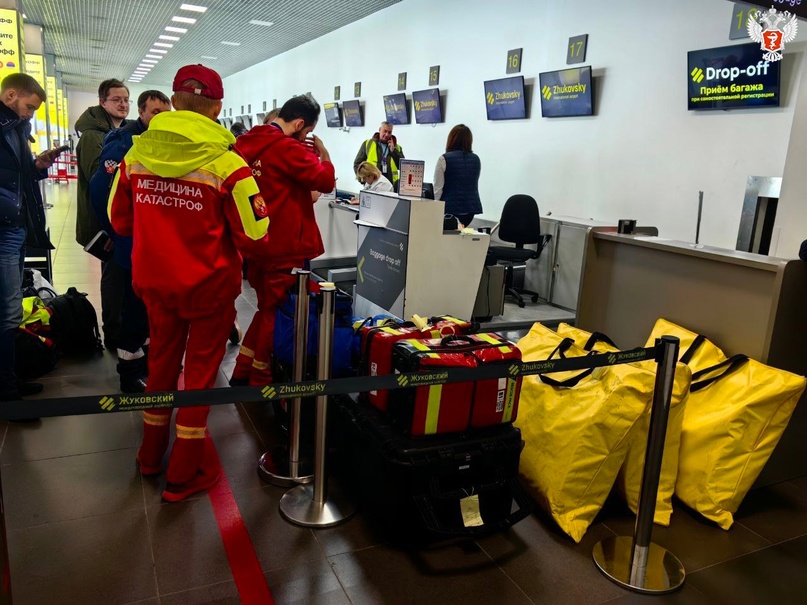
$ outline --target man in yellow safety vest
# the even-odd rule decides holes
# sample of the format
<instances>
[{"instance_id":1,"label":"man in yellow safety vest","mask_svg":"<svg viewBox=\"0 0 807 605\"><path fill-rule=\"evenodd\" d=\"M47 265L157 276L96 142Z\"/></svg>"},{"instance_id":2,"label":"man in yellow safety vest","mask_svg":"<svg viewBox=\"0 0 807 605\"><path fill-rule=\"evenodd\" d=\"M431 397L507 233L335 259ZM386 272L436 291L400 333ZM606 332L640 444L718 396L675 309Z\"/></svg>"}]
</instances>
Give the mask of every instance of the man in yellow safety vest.
<instances>
[{"instance_id":1,"label":"man in yellow safety vest","mask_svg":"<svg viewBox=\"0 0 807 605\"><path fill-rule=\"evenodd\" d=\"M372 138L364 142L358 152L354 161L354 174L363 162L367 161L377 166L382 173L393 185L397 192L398 188L400 159L404 157L401 146L397 144L397 138L392 134L393 126L389 121L383 121L380 126L378 133L374 134Z\"/></svg>"}]
</instances>

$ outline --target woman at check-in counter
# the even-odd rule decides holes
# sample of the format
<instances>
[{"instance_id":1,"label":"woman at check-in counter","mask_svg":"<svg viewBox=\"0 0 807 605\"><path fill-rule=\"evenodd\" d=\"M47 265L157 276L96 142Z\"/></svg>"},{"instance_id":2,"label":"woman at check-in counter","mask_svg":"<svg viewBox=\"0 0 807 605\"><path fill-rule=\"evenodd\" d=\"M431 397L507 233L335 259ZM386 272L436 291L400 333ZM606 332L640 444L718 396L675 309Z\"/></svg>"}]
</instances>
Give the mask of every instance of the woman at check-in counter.
<instances>
[{"instance_id":1,"label":"woman at check-in counter","mask_svg":"<svg viewBox=\"0 0 807 605\"><path fill-rule=\"evenodd\" d=\"M356 175L357 180L364 185L364 190L378 192L394 192L393 184L387 179L375 165L368 162L364 162L359 165ZM355 197L349 201L354 205L359 203L359 198Z\"/></svg>"},{"instance_id":2,"label":"woman at check-in counter","mask_svg":"<svg viewBox=\"0 0 807 605\"><path fill-rule=\"evenodd\" d=\"M443 200L445 204L445 214L450 214L457 218L462 225L467 226L472 221L474 216L483 212L478 187L478 182L481 171L481 162L478 156L472 152L472 134L470 129L462 123L452 128L447 138L446 151L437 161L433 183L435 200Z\"/></svg>"}]
</instances>

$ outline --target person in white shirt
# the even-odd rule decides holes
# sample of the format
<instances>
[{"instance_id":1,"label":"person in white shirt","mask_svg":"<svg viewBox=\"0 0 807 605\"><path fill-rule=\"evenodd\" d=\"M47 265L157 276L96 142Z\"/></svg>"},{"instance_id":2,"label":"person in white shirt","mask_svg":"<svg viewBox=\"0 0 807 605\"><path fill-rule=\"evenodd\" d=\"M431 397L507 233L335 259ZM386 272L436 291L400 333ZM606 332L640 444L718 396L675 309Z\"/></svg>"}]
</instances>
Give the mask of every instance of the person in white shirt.
<instances>
[{"instance_id":1,"label":"person in white shirt","mask_svg":"<svg viewBox=\"0 0 807 605\"><path fill-rule=\"evenodd\" d=\"M381 172L374 164L365 161L360 164L357 170L356 175L358 181L364 184L364 190L378 192L393 192L394 188L392 184ZM359 204L359 199L355 197L351 199L351 204Z\"/></svg>"}]
</instances>

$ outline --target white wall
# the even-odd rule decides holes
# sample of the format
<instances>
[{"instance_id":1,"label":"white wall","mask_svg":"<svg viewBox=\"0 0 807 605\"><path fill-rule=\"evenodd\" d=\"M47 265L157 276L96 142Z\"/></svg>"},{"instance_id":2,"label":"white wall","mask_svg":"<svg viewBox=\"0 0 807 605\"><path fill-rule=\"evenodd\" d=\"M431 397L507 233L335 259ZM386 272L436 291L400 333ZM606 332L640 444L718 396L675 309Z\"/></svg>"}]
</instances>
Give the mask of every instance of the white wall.
<instances>
[{"instance_id":1,"label":"white wall","mask_svg":"<svg viewBox=\"0 0 807 605\"><path fill-rule=\"evenodd\" d=\"M68 90L68 110L69 132L75 135L75 124L77 119L85 112L88 107L98 104L98 97L96 93Z\"/></svg>"}]
</instances>

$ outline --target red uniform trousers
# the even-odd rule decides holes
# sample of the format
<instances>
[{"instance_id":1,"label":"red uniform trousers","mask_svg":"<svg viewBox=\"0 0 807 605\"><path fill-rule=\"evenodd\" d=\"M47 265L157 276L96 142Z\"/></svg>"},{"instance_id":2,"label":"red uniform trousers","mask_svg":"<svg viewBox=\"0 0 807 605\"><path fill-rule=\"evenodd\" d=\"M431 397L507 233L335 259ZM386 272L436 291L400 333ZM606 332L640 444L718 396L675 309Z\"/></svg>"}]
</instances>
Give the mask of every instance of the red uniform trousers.
<instances>
[{"instance_id":1,"label":"red uniform trousers","mask_svg":"<svg viewBox=\"0 0 807 605\"><path fill-rule=\"evenodd\" d=\"M258 309L243 340L232 377L238 380L248 379L249 386L262 386L272 382L271 361L273 346L275 321L277 309L287 299L289 289L297 283L297 276L291 273L294 266L301 267L303 261L291 267L280 267L250 260L247 269L247 275L250 285L256 290L258 305Z\"/></svg>"},{"instance_id":2,"label":"red uniform trousers","mask_svg":"<svg viewBox=\"0 0 807 605\"><path fill-rule=\"evenodd\" d=\"M151 339L148 363L149 367L148 392L177 390L184 355L184 390L212 389L225 352L227 342L236 314L234 305L221 308L215 314L190 318L183 316L182 310L165 308L147 302ZM214 457L210 456L210 438L206 431L206 422L210 406L179 407L176 418L176 440L173 446L167 469L167 482L175 486L189 483L200 475L217 476L219 469ZM171 408L144 412L144 438L137 456L143 474L155 474L161 471L162 459L169 443Z\"/></svg>"}]
</instances>

